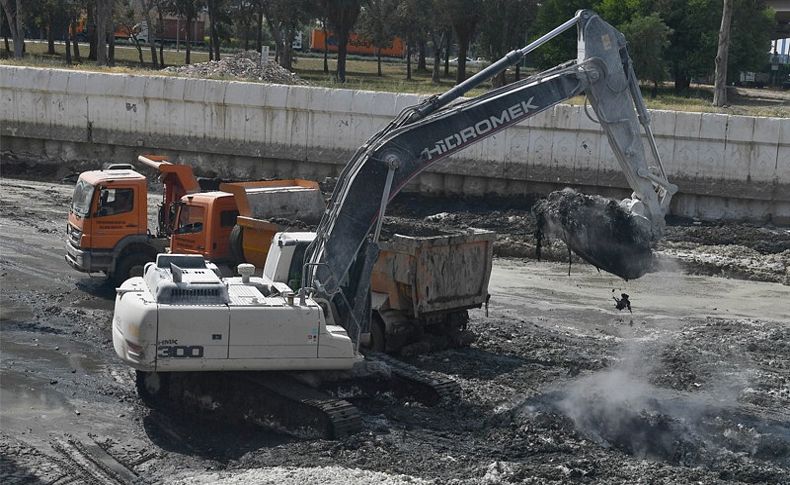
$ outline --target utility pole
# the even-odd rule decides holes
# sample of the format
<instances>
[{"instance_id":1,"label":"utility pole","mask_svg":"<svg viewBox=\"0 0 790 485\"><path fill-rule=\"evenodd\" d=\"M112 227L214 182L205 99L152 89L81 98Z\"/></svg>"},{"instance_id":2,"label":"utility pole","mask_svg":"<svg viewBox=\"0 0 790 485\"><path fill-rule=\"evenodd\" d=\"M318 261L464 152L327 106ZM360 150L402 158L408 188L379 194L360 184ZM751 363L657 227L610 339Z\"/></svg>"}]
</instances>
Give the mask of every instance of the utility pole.
<instances>
[{"instance_id":1,"label":"utility pole","mask_svg":"<svg viewBox=\"0 0 790 485\"><path fill-rule=\"evenodd\" d=\"M715 73L714 98L713 102L714 106L720 107L727 104L727 74L728 54L729 48L733 0L723 0L723 8L722 19L718 41L718 49L715 64L716 68Z\"/></svg>"}]
</instances>

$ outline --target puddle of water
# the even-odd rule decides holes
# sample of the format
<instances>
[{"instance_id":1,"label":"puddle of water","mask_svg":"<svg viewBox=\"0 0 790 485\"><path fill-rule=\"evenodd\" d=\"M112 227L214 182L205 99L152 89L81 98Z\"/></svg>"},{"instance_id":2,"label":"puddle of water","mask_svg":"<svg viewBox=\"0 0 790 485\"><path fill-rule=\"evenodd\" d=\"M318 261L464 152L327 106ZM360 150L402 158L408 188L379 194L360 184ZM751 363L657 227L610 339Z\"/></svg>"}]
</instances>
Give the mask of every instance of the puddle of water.
<instances>
[{"instance_id":1,"label":"puddle of water","mask_svg":"<svg viewBox=\"0 0 790 485\"><path fill-rule=\"evenodd\" d=\"M72 343L64 339L58 339L54 342L49 342L50 339L42 339L38 342L32 343L22 343L10 341L6 335L0 342L0 349L3 361L13 360L26 361L43 361L47 368L59 367L69 369L74 369L91 374L97 374L105 368L105 364L100 357L87 354Z\"/></svg>"}]
</instances>

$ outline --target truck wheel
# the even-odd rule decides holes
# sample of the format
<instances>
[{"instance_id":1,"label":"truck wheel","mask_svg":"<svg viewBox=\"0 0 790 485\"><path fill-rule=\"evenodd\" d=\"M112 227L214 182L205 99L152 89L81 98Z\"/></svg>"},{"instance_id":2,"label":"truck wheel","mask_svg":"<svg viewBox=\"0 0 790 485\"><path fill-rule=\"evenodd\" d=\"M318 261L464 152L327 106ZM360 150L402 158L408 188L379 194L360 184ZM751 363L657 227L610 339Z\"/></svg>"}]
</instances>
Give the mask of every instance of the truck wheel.
<instances>
[{"instance_id":1,"label":"truck wheel","mask_svg":"<svg viewBox=\"0 0 790 485\"><path fill-rule=\"evenodd\" d=\"M126 280L132 277L143 275L143 271L145 264L154 260L150 257L143 254L131 254L122 258L116 265L116 270L113 274L113 281L118 287Z\"/></svg>"},{"instance_id":2,"label":"truck wheel","mask_svg":"<svg viewBox=\"0 0 790 485\"><path fill-rule=\"evenodd\" d=\"M386 339L385 324L379 316L374 314L371 320L370 350L377 352L386 352Z\"/></svg>"},{"instance_id":3,"label":"truck wheel","mask_svg":"<svg viewBox=\"0 0 790 485\"><path fill-rule=\"evenodd\" d=\"M245 262L243 246L243 227L237 224L233 228L229 236L230 242L230 250L233 266Z\"/></svg>"},{"instance_id":4,"label":"truck wheel","mask_svg":"<svg viewBox=\"0 0 790 485\"><path fill-rule=\"evenodd\" d=\"M164 373L151 372L147 372L136 370L136 385L138 394L144 403L152 406L163 400L167 393L168 383L168 375Z\"/></svg>"}]
</instances>

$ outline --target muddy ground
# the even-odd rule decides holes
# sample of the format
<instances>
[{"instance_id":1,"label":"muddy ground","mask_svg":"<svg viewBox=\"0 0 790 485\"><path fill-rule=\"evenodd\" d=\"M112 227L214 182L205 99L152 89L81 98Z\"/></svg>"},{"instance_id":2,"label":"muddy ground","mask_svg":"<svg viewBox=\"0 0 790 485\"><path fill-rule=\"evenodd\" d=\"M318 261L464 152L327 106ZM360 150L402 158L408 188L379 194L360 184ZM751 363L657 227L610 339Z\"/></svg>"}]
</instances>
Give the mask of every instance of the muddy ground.
<instances>
[{"instance_id":1,"label":"muddy ground","mask_svg":"<svg viewBox=\"0 0 790 485\"><path fill-rule=\"evenodd\" d=\"M117 360L112 350L110 328L114 288L101 279L74 272L63 261L63 236L71 185L3 178L0 202L0 482L5 483L471 483L790 483L790 286L786 286L790 238L789 229L741 224L717 225L673 220L659 254L660 270L630 283L575 262L568 277L567 256L560 244L550 247L551 262L532 260L534 223L528 211L532 201L459 201L401 197L391 209L391 229L400 224L434 230L480 227L500 231L490 289L492 296L489 312L473 310L469 327L479 336L471 347L411 358L412 364L457 378L463 389L461 401L431 408L387 395L349 397L364 413L364 431L339 441L305 439L268 429L219 422L181 412L148 410L136 397L132 372ZM612 295L629 293L634 313L616 311Z\"/></svg>"}]
</instances>

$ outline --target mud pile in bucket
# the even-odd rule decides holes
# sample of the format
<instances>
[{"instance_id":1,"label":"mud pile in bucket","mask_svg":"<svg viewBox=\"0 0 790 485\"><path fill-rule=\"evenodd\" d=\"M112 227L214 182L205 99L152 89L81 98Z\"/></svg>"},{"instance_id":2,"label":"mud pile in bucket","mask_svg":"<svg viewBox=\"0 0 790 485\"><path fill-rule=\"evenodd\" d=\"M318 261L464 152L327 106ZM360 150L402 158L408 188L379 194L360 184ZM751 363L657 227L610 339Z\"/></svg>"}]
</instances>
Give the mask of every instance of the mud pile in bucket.
<instances>
[{"instance_id":1,"label":"mud pile in bucket","mask_svg":"<svg viewBox=\"0 0 790 485\"><path fill-rule=\"evenodd\" d=\"M546 199L537 202L533 210L537 223L537 248L536 252L539 258L540 245L544 235L564 241L570 249L592 265L628 280L640 277L653 267L652 243L650 230L641 224L615 201L598 196L585 195L570 189L552 192Z\"/></svg>"}]
</instances>

